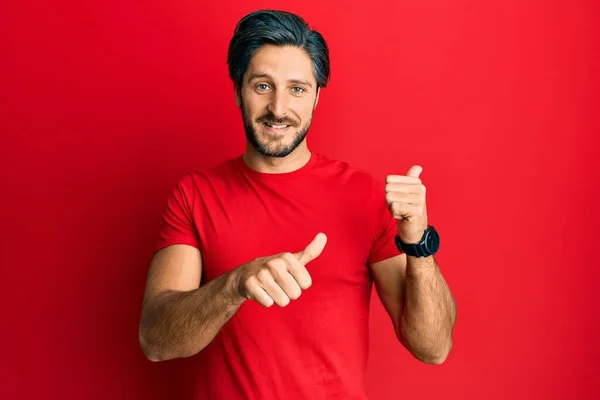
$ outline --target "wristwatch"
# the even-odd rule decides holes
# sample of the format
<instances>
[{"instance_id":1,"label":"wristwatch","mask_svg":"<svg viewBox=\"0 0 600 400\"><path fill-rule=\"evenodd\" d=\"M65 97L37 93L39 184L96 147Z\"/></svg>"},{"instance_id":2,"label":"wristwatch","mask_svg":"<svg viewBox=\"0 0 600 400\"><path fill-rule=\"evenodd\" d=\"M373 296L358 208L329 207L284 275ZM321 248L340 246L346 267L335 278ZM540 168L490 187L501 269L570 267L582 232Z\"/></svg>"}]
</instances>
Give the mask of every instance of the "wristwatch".
<instances>
[{"instance_id":1,"label":"wristwatch","mask_svg":"<svg viewBox=\"0 0 600 400\"><path fill-rule=\"evenodd\" d=\"M419 242L412 244L403 243L398 234L395 237L395 243L399 251L411 256L418 257L427 257L436 254L440 245L440 239L438 233L433 226L428 226Z\"/></svg>"}]
</instances>

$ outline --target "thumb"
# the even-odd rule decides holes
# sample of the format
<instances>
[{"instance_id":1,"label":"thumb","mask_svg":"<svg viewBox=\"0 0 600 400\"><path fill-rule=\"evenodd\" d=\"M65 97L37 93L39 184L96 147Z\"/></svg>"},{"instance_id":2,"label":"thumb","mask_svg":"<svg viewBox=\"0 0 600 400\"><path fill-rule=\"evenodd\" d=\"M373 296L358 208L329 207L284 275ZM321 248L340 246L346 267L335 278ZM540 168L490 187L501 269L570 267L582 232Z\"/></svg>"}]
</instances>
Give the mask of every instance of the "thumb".
<instances>
[{"instance_id":1,"label":"thumb","mask_svg":"<svg viewBox=\"0 0 600 400\"><path fill-rule=\"evenodd\" d=\"M419 175L422 173L423 169L421 166L417 165L413 165L408 171L406 175L407 176L417 178L419 178Z\"/></svg>"},{"instance_id":2,"label":"thumb","mask_svg":"<svg viewBox=\"0 0 600 400\"><path fill-rule=\"evenodd\" d=\"M300 263L304 265L312 261L318 257L322 252L326 244L327 240L327 236L323 233L319 233L307 247L303 250L295 254Z\"/></svg>"}]
</instances>

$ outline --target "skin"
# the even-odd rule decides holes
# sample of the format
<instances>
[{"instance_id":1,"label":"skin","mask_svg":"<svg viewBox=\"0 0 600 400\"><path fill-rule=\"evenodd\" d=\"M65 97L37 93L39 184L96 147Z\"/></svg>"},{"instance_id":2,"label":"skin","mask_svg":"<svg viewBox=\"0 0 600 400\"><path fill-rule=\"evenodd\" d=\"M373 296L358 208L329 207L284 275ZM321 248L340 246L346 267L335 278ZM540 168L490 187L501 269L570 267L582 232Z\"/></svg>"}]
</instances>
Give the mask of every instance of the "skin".
<instances>
[{"instance_id":1,"label":"skin","mask_svg":"<svg viewBox=\"0 0 600 400\"><path fill-rule=\"evenodd\" d=\"M440 271L434 256L418 258L404 254L371 265L375 284L383 304L391 319L398 339L418 360L431 364L443 364L452 349L452 332L456 319L456 305L452 294ZM419 177L423 170L422 166L416 165L410 168L405 175L387 175L386 180L386 201L392 215L397 220L398 234L404 243L418 243L428 225L426 205L426 188Z\"/></svg>"},{"instance_id":2,"label":"skin","mask_svg":"<svg viewBox=\"0 0 600 400\"><path fill-rule=\"evenodd\" d=\"M264 173L283 173L293 171L306 164L311 156L305 140L297 141L305 138L318 102L319 93L312 69L311 60L305 52L295 47L288 46L282 47L266 45L256 52L253 56L240 88L236 92L236 103L242 112L247 140L247 144L244 159L251 168ZM271 129L263 123L264 119L291 125L286 129ZM252 142L259 142L258 149Z\"/></svg>"},{"instance_id":3,"label":"skin","mask_svg":"<svg viewBox=\"0 0 600 400\"><path fill-rule=\"evenodd\" d=\"M198 286L202 272L202 256L196 248L184 245L170 246L157 252L150 266L144 297L139 333L140 345L149 360L157 361L191 356L199 352L212 341L220 329L237 311L245 301L256 301L265 307L277 306L284 307L311 287L312 280L305 266L320 255L327 242L326 234L318 233L305 249L260 257L250 261L202 286ZM281 47L266 45L255 53L241 84L235 91L236 102L242 113L247 141L244 159L248 166L262 173L285 173L299 169L309 161L311 154L307 146L306 137L319 96L310 58L302 49L289 46ZM456 307L451 293L441 274L433 256L418 259L405 254L369 265L380 298L391 319L398 339L415 357L426 363L437 364L444 362L452 346L452 331L456 316ZM424 186L419 178L422 168L414 165L405 175L391 175L387 177L386 198L390 211L398 223L398 233L405 242L417 243L427 225Z\"/></svg>"}]
</instances>

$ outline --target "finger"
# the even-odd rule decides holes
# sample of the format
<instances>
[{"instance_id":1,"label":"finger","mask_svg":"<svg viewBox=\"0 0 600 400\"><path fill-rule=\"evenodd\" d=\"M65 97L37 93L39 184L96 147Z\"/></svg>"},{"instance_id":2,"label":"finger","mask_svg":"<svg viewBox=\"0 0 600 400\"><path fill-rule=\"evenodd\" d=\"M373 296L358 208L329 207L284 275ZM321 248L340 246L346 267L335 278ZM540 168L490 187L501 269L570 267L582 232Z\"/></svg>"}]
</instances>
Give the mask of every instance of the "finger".
<instances>
[{"instance_id":1,"label":"finger","mask_svg":"<svg viewBox=\"0 0 600 400\"><path fill-rule=\"evenodd\" d=\"M296 300L301 294L301 288L289 271L293 267L283 254L281 257L270 260L267 264L269 266L271 274L277 284L284 292L290 300ZM293 255L289 254L289 256L296 264L298 262Z\"/></svg>"},{"instance_id":2,"label":"finger","mask_svg":"<svg viewBox=\"0 0 600 400\"><path fill-rule=\"evenodd\" d=\"M296 258L298 259L301 264L305 265L315 259L320 255L324 248L326 244L327 240L327 236L323 233L319 233L307 247L303 250L295 254Z\"/></svg>"},{"instance_id":3,"label":"finger","mask_svg":"<svg viewBox=\"0 0 600 400\"><path fill-rule=\"evenodd\" d=\"M418 183L388 183L385 187L385 192L394 192L417 193L423 193L426 191L426 187L422 184Z\"/></svg>"},{"instance_id":4,"label":"finger","mask_svg":"<svg viewBox=\"0 0 600 400\"><path fill-rule=\"evenodd\" d=\"M304 290L309 288L312 284L312 279L308 271L305 266L301 264L297 258L291 253L285 253L281 256L288 262L288 271L300 288Z\"/></svg>"},{"instance_id":5,"label":"finger","mask_svg":"<svg viewBox=\"0 0 600 400\"><path fill-rule=\"evenodd\" d=\"M417 165L412 165L414 166L411 166L406 175L407 176L417 178L419 178L419 175L422 173L423 169L421 166Z\"/></svg>"},{"instance_id":6,"label":"finger","mask_svg":"<svg viewBox=\"0 0 600 400\"><path fill-rule=\"evenodd\" d=\"M419 193L413 193L393 192L389 192L385 194L388 205L394 202L398 202L416 205L423 204L423 195Z\"/></svg>"},{"instance_id":7,"label":"finger","mask_svg":"<svg viewBox=\"0 0 600 400\"><path fill-rule=\"evenodd\" d=\"M269 296L273 299L275 303L281 307L283 307L289 304L290 300L283 290L275 281L271 273L268 269L262 269L256 276L258 281L260 285Z\"/></svg>"},{"instance_id":8,"label":"finger","mask_svg":"<svg viewBox=\"0 0 600 400\"><path fill-rule=\"evenodd\" d=\"M389 206L390 211L392 215L395 219L409 219L415 216L423 215L424 205L418 205L400 202L392 202Z\"/></svg>"},{"instance_id":9,"label":"finger","mask_svg":"<svg viewBox=\"0 0 600 400\"><path fill-rule=\"evenodd\" d=\"M246 287L246 291L248 299L253 299L265 307L271 307L274 303L274 301L260 285L256 278L252 278L247 282Z\"/></svg>"},{"instance_id":10,"label":"finger","mask_svg":"<svg viewBox=\"0 0 600 400\"><path fill-rule=\"evenodd\" d=\"M413 184L421 184L422 182L420 178L416 177L400 175L390 175L386 176L386 183L394 183Z\"/></svg>"}]
</instances>

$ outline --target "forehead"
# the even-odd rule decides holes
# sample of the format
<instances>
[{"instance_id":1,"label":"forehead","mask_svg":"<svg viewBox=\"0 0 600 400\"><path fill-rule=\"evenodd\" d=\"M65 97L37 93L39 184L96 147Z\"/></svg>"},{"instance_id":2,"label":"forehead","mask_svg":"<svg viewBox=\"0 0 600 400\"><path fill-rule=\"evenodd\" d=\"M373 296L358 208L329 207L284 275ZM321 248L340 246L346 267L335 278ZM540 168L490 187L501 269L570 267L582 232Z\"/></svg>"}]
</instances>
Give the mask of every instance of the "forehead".
<instances>
[{"instance_id":1,"label":"forehead","mask_svg":"<svg viewBox=\"0 0 600 400\"><path fill-rule=\"evenodd\" d=\"M295 46L277 46L268 44L263 46L255 52L251 59L246 76L258 74L268 74L274 79L282 81L293 80L302 80L311 82L315 82L311 59L305 51Z\"/></svg>"}]
</instances>

